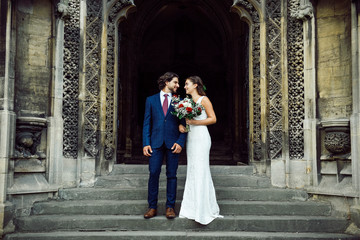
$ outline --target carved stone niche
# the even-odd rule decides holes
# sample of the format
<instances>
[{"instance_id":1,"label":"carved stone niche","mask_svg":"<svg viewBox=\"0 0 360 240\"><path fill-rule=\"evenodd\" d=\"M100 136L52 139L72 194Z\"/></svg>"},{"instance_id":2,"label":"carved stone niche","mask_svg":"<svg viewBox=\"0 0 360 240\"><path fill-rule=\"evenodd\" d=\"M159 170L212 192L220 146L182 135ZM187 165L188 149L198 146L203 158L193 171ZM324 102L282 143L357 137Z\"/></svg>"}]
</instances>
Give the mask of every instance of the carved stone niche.
<instances>
[{"instance_id":1,"label":"carved stone niche","mask_svg":"<svg viewBox=\"0 0 360 240\"><path fill-rule=\"evenodd\" d=\"M47 126L47 121L43 114L37 114L38 116L31 114L34 116L21 116L17 117L16 131L15 146L14 156L15 164L14 172L45 172L46 156L44 152L46 150L39 147L42 145L47 145L45 144L41 144L42 140L47 135L43 133L46 132Z\"/></svg>"},{"instance_id":2,"label":"carved stone niche","mask_svg":"<svg viewBox=\"0 0 360 240\"><path fill-rule=\"evenodd\" d=\"M349 120L345 119L341 119L343 120L338 120L324 121L321 123L323 127L325 132L324 145L326 149L332 156L339 155L344 155L350 153L351 149L350 134Z\"/></svg>"}]
</instances>

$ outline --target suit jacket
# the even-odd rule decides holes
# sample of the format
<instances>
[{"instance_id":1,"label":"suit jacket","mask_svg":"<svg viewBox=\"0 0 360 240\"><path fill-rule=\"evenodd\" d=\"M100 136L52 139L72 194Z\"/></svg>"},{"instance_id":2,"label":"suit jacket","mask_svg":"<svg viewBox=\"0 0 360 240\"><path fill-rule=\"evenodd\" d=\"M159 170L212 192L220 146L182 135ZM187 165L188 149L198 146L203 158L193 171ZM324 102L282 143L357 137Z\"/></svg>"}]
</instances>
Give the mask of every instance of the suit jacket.
<instances>
[{"instance_id":1,"label":"suit jacket","mask_svg":"<svg viewBox=\"0 0 360 240\"><path fill-rule=\"evenodd\" d=\"M169 106L166 116L164 116L162 105L160 98L160 93L151 96L146 99L144 119L143 130L143 147L149 145L153 148L159 148L165 143L166 147L170 149L174 143L178 144L183 148L185 144L187 133L180 133L178 129L180 122L185 126L185 120L181 121L175 116L170 113L175 110L172 105Z\"/></svg>"}]
</instances>

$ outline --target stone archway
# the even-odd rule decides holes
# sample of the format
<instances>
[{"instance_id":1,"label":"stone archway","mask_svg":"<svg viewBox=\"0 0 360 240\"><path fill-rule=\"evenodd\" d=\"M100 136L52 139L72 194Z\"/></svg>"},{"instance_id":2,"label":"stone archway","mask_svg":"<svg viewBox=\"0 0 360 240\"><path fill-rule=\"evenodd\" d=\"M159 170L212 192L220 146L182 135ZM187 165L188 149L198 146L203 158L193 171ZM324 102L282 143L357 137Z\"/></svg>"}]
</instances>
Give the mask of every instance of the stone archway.
<instances>
[{"instance_id":1,"label":"stone archway","mask_svg":"<svg viewBox=\"0 0 360 240\"><path fill-rule=\"evenodd\" d=\"M132 162L141 151L141 132L145 98L157 92L156 80L164 71L173 71L179 74L182 82L187 76L196 75L202 77L208 89L207 93L212 101L218 117L217 124L209 127L213 142L213 164L235 164L239 162L248 163L249 153L249 82L249 25L240 19L238 15L229 11L233 2L221 3L211 1L207 3L195 4L191 1L173 2L156 1L144 2L140 1L136 3L137 11L129 16L127 20L120 23L118 35L121 40L119 44L119 115L118 159L129 162L125 157L131 157ZM184 95L182 88L179 94Z\"/></svg>"}]
</instances>

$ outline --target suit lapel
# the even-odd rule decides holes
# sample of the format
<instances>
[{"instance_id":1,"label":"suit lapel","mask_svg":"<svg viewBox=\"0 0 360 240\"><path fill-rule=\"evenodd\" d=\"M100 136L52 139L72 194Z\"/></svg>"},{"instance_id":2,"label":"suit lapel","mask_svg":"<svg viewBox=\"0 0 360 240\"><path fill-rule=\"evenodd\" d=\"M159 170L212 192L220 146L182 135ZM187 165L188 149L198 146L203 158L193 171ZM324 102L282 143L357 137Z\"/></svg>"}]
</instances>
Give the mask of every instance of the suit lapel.
<instances>
[{"instance_id":1,"label":"suit lapel","mask_svg":"<svg viewBox=\"0 0 360 240\"><path fill-rule=\"evenodd\" d=\"M163 117L165 117L163 112L161 100L160 95L160 93L158 93L157 95L156 93L156 98L155 102L158 109L158 110Z\"/></svg>"},{"instance_id":2,"label":"suit lapel","mask_svg":"<svg viewBox=\"0 0 360 240\"><path fill-rule=\"evenodd\" d=\"M165 118L167 117L169 113L173 110L172 107L171 102L172 104L172 100L170 98L170 104L167 111Z\"/></svg>"}]
</instances>

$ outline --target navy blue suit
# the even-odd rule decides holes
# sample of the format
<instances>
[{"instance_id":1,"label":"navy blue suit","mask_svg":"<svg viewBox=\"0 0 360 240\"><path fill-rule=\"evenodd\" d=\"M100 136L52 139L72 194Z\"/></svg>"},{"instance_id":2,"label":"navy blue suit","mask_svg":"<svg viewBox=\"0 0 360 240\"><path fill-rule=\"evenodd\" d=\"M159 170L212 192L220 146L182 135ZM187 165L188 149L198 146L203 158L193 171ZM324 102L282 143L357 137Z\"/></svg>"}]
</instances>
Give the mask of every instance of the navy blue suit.
<instances>
[{"instance_id":1,"label":"navy blue suit","mask_svg":"<svg viewBox=\"0 0 360 240\"><path fill-rule=\"evenodd\" d=\"M150 145L153 151L149 160L149 171L150 173L148 185L148 198L149 208L157 209L159 178L164 155L166 155L167 194L166 207L174 208L176 199L177 179L176 175L177 171L179 154L172 153L171 147L176 143L180 145L183 149L186 139L186 133L180 133L178 129L181 122L177 117L170 113L174 110L170 103L166 116L164 115L160 98L160 93L150 96L146 100L143 129L143 147Z\"/></svg>"}]
</instances>

